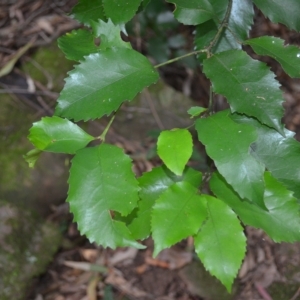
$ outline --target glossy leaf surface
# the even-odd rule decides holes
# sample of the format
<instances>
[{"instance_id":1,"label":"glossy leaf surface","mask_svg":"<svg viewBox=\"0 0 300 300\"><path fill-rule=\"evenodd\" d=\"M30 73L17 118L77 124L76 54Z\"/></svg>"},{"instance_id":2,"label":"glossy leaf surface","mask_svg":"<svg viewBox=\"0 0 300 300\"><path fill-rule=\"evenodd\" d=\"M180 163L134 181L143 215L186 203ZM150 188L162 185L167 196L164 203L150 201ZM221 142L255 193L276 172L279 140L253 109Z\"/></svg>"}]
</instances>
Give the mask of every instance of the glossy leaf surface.
<instances>
[{"instance_id":1,"label":"glossy leaf surface","mask_svg":"<svg viewBox=\"0 0 300 300\"><path fill-rule=\"evenodd\" d=\"M132 166L130 158L124 154L122 149L108 144L102 144L98 147L86 148L78 151L72 161L70 172L68 198L70 209L81 233L86 235L91 242L95 242L106 247L116 248L118 246L133 246L141 249L142 245L135 242L130 232L123 222L114 221L109 210L117 211L123 215L127 215L133 210L137 203L138 199L138 183L131 168Z\"/></svg>"},{"instance_id":2,"label":"glossy leaf surface","mask_svg":"<svg viewBox=\"0 0 300 300\"><path fill-rule=\"evenodd\" d=\"M129 0L131 1L117 0L112 1L110 0L102 0L103 2L104 11L106 16L112 20L115 24L121 24L126 23L134 16L137 11L142 0Z\"/></svg>"},{"instance_id":3,"label":"glossy leaf surface","mask_svg":"<svg viewBox=\"0 0 300 300\"><path fill-rule=\"evenodd\" d=\"M80 22L86 25L91 25L91 21L97 21L100 19L104 20L106 19L103 8L102 0L79 0L78 4L72 9L72 11L71 16Z\"/></svg>"},{"instance_id":4,"label":"glossy leaf surface","mask_svg":"<svg viewBox=\"0 0 300 300\"><path fill-rule=\"evenodd\" d=\"M296 197L300 200L300 143L294 139L294 132L285 130L285 137L284 137L276 131L266 126L261 125L259 122L252 118L248 118L238 115L232 115L231 117L238 122L248 124L252 126L256 129L258 137L254 144L251 147L251 154L256 158L261 161L272 174L276 178L288 188L294 192Z\"/></svg>"},{"instance_id":5,"label":"glossy leaf surface","mask_svg":"<svg viewBox=\"0 0 300 300\"><path fill-rule=\"evenodd\" d=\"M207 154L213 159L218 170L226 179L229 184L235 189L242 198L246 198L264 208L263 198L264 186L263 178L264 166L250 154L250 145L258 138L254 128L245 124L240 124L230 121L230 112L227 110L215 114L207 118L199 119L196 122L196 129L198 133L199 140L205 145Z\"/></svg>"},{"instance_id":6,"label":"glossy leaf surface","mask_svg":"<svg viewBox=\"0 0 300 300\"><path fill-rule=\"evenodd\" d=\"M269 36L262 36L262 37L251 39L246 41L245 43L251 46L255 52L259 55L265 55L269 56L273 58L279 62L286 73L290 76L296 78L300 78L300 48L296 46L290 45L284 45L284 40L277 38Z\"/></svg>"},{"instance_id":7,"label":"glossy leaf surface","mask_svg":"<svg viewBox=\"0 0 300 300\"><path fill-rule=\"evenodd\" d=\"M300 224L299 205L296 200L288 190L279 182L268 173L265 173L265 181L266 185L265 198L265 203L268 209L267 211L246 201L243 201L226 182L220 174L214 173L210 181L210 188L217 197L221 199L235 211L244 224L263 229L275 242L294 242L300 240Z\"/></svg>"},{"instance_id":8,"label":"glossy leaf surface","mask_svg":"<svg viewBox=\"0 0 300 300\"><path fill-rule=\"evenodd\" d=\"M197 188L201 185L202 175L200 172L188 167L183 172L182 176L177 176L164 166L154 168L149 172L145 173L138 179L139 183L141 189L139 193L141 199L138 203L137 215L135 219L129 224L129 228L133 235L137 239L143 239L149 236L151 232L151 216L152 208L155 202L160 196L163 192L167 190L170 186L177 182L187 182L195 188Z\"/></svg>"},{"instance_id":9,"label":"glossy leaf surface","mask_svg":"<svg viewBox=\"0 0 300 300\"><path fill-rule=\"evenodd\" d=\"M194 242L195 246L195 250L197 254L207 270L213 275L217 277L225 286L229 292L230 292L233 281L237 274L240 267L246 251L246 239L243 233L243 228L234 212L223 202L213 197L207 195L203 195L207 200L207 206L208 218L195 238Z\"/></svg>"},{"instance_id":10,"label":"glossy leaf surface","mask_svg":"<svg viewBox=\"0 0 300 300\"><path fill-rule=\"evenodd\" d=\"M78 126L67 119L63 119L56 116L51 117L45 117L40 120L42 121L35 122L30 130L28 138L31 142L37 149L45 151L63 153L74 154L78 150L83 148L90 142L95 138L88 134Z\"/></svg>"},{"instance_id":11,"label":"glossy leaf surface","mask_svg":"<svg viewBox=\"0 0 300 300\"><path fill-rule=\"evenodd\" d=\"M300 31L300 21L299 17L300 13L300 3L296 0L253 0L254 4L262 11L264 15L270 19L274 23L283 23L291 29L295 30Z\"/></svg>"},{"instance_id":12,"label":"glossy leaf surface","mask_svg":"<svg viewBox=\"0 0 300 300\"><path fill-rule=\"evenodd\" d=\"M168 168L177 175L181 176L183 171L185 166L192 154L193 144L192 137L189 131L185 129L172 129L174 130L162 131L160 134L157 143L157 151L159 156Z\"/></svg>"},{"instance_id":13,"label":"glossy leaf surface","mask_svg":"<svg viewBox=\"0 0 300 300\"><path fill-rule=\"evenodd\" d=\"M97 22L92 22L92 25L93 33L96 37L100 37L101 38L100 49L101 50L112 47L123 47L131 49L131 44L122 40L120 32L120 26L116 25L114 25L110 19L106 22L102 21L104 20L100 20Z\"/></svg>"},{"instance_id":14,"label":"glossy leaf surface","mask_svg":"<svg viewBox=\"0 0 300 300\"><path fill-rule=\"evenodd\" d=\"M94 37L92 33L86 30L81 29L77 30L74 30L70 33L68 33L58 39L58 44L59 48L63 51L67 59L78 61L82 60L86 56L92 53L98 52L99 48L95 45L94 41Z\"/></svg>"},{"instance_id":15,"label":"glossy leaf surface","mask_svg":"<svg viewBox=\"0 0 300 300\"><path fill-rule=\"evenodd\" d=\"M207 215L206 206L206 198L198 194L198 189L186 182L180 182L172 185L157 199L153 207L152 218L152 236L154 240L154 257L162 250L171 246L189 236L196 234Z\"/></svg>"},{"instance_id":16,"label":"glossy leaf surface","mask_svg":"<svg viewBox=\"0 0 300 300\"><path fill-rule=\"evenodd\" d=\"M274 75L264 63L254 60L243 51L237 50L230 50L215 55L203 62L204 72L208 78L212 81L213 89L216 93L224 95L227 99L230 105L232 112L239 112L256 118L263 123L283 133L283 127L280 120L283 116L283 109L282 104L283 100L282 93L279 88L279 83L275 80Z\"/></svg>"},{"instance_id":17,"label":"glossy leaf surface","mask_svg":"<svg viewBox=\"0 0 300 300\"><path fill-rule=\"evenodd\" d=\"M116 110L124 101L133 99L135 95L146 87L155 82L158 78L158 74L154 69L146 57L133 50L124 48L113 48L94 54L88 56L70 72L64 88L59 96L55 114L64 117L74 119L75 121L99 118L106 114L109 114Z\"/></svg>"}]
</instances>

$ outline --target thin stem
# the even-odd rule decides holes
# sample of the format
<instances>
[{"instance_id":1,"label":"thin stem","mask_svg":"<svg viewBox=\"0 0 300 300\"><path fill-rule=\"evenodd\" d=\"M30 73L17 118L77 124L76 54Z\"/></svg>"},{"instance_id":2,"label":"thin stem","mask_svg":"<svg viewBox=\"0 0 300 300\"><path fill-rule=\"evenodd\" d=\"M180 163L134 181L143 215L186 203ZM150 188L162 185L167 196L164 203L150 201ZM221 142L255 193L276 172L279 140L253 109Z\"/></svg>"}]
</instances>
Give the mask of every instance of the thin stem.
<instances>
[{"instance_id":1,"label":"thin stem","mask_svg":"<svg viewBox=\"0 0 300 300\"><path fill-rule=\"evenodd\" d=\"M96 138L99 139L104 142L105 140L106 135L114 120L116 115L116 113L115 111L112 117L107 125L104 130L102 134L98 137Z\"/></svg>"},{"instance_id":2,"label":"thin stem","mask_svg":"<svg viewBox=\"0 0 300 300\"><path fill-rule=\"evenodd\" d=\"M175 58L162 63L155 66L153 67L155 68L159 68L165 65L170 64L177 61L189 56L195 55L200 53L207 52L207 50L206 49L202 49L200 50L194 51L181 56Z\"/></svg>"}]
</instances>

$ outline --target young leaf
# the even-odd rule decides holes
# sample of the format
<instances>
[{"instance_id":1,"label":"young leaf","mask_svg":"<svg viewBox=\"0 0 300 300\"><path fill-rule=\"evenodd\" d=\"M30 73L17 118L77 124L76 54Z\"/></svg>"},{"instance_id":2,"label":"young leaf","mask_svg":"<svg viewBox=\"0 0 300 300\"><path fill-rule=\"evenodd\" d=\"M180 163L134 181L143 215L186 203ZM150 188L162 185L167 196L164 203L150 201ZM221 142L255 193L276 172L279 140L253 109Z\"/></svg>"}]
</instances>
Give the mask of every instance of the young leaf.
<instances>
[{"instance_id":1,"label":"young leaf","mask_svg":"<svg viewBox=\"0 0 300 300\"><path fill-rule=\"evenodd\" d=\"M107 48L116 47L123 47L131 49L132 48L130 43L126 42L123 41L120 34L120 26L115 26L109 18L108 22L105 22L101 20L98 20L98 22L91 22L93 33L96 37L101 37L100 50L103 50Z\"/></svg>"},{"instance_id":2,"label":"young leaf","mask_svg":"<svg viewBox=\"0 0 300 300\"><path fill-rule=\"evenodd\" d=\"M207 215L206 206L206 198L198 194L198 189L186 182L179 182L170 186L159 198L154 205L152 215L152 236L154 240L154 251L153 255L155 256L162 250L174 244L191 235L196 234Z\"/></svg>"},{"instance_id":3,"label":"young leaf","mask_svg":"<svg viewBox=\"0 0 300 300\"><path fill-rule=\"evenodd\" d=\"M103 5L105 13L105 15L109 18L116 24L122 24L126 23L134 16L137 11L142 0L129 0L131 1L117 0L112 1L110 0L103 0Z\"/></svg>"},{"instance_id":4,"label":"young leaf","mask_svg":"<svg viewBox=\"0 0 300 300\"><path fill-rule=\"evenodd\" d=\"M230 104L232 112L239 112L256 118L263 123L283 133L283 125L280 123L283 116L283 109L282 104L283 100L282 93L279 88L278 82L274 79L274 75L264 63L254 60L243 51L237 50L230 50L215 55L203 62L204 67L203 71L212 82L214 91L225 96Z\"/></svg>"},{"instance_id":5,"label":"young leaf","mask_svg":"<svg viewBox=\"0 0 300 300\"><path fill-rule=\"evenodd\" d=\"M158 74L145 56L133 50L124 48L112 48L85 57L85 59L70 72L65 85L58 99L58 104L56 108L55 114L64 117L70 118L76 121L93 119L98 118L117 110L121 103L127 100L132 100L137 93L147 86L158 80Z\"/></svg>"},{"instance_id":6,"label":"young leaf","mask_svg":"<svg viewBox=\"0 0 300 300\"><path fill-rule=\"evenodd\" d=\"M271 57L275 59L279 62L286 73L292 77L296 78L300 78L300 48L296 46L288 45L284 45L284 40L277 38L269 36L262 36L262 37L251 39L244 42L251 46L255 52L259 55L266 55Z\"/></svg>"},{"instance_id":7,"label":"young leaf","mask_svg":"<svg viewBox=\"0 0 300 300\"><path fill-rule=\"evenodd\" d=\"M265 174L266 189L265 194L265 203L268 209L268 211L242 200L226 182L224 178L218 173L214 173L210 181L210 187L212 191L217 197L221 199L235 211L244 224L263 229L275 242L294 242L300 240L300 224L299 205L296 200L288 190L278 181L271 176L267 171Z\"/></svg>"},{"instance_id":8,"label":"young leaf","mask_svg":"<svg viewBox=\"0 0 300 300\"><path fill-rule=\"evenodd\" d=\"M293 138L295 133L287 130L285 130L285 138L275 130L261 124L257 120L240 115L235 114L231 116L234 121L251 125L255 128L258 136L257 140L251 145L251 154L257 159L261 161L272 174L277 179L289 189L293 191L295 196L300 200L300 143Z\"/></svg>"},{"instance_id":9,"label":"young leaf","mask_svg":"<svg viewBox=\"0 0 300 300\"><path fill-rule=\"evenodd\" d=\"M189 131L185 129L174 129L167 131L162 131L159 136L157 143L157 151L159 156L163 161L169 169L177 175L181 176L185 166L192 154L193 144L192 137Z\"/></svg>"},{"instance_id":10,"label":"young leaf","mask_svg":"<svg viewBox=\"0 0 300 300\"><path fill-rule=\"evenodd\" d=\"M247 198L261 207L265 207L263 200L264 184L263 180L264 166L249 153L251 144L258 138L254 128L245 124L238 124L232 121L229 116L230 112L227 110L215 114L207 118L199 119L196 122L196 129L198 133L199 140L205 145L207 153L214 161L217 168L221 174L225 177L227 181L238 193L243 198Z\"/></svg>"},{"instance_id":11,"label":"young leaf","mask_svg":"<svg viewBox=\"0 0 300 300\"><path fill-rule=\"evenodd\" d=\"M138 179L141 190L140 191L140 199L141 199L138 203L138 208L136 218L129 224L129 228L133 235L135 239L144 239L150 235L151 229L151 224L150 226L152 208L156 199L158 199L162 193L168 189L172 185L177 182L187 182L196 188L198 188L201 183L202 178L202 174L200 172L188 167L186 167L182 175L183 176L177 176L169 170L164 166L154 168L149 172L145 173Z\"/></svg>"},{"instance_id":12,"label":"young leaf","mask_svg":"<svg viewBox=\"0 0 300 300\"><path fill-rule=\"evenodd\" d=\"M91 24L91 21L98 21L99 19L106 20L104 13L103 7L102 0L79 0L78 4L72 9L71 17L88 26L92 25Z\"/></svg>"},{"instance_id":13,"label":"young leaf","mask_svg":"<svg viewBox=\"0 0 300 300\"><path fill-rule=\"evenodd\" d=\"M78 61L82 60L84 56L86 56L92 53L95 53L99 51L99 48L95 45L94 41L94 37L92 33L86 30L80 29L78 30L74 30L70 33L68 33L58 39L58 45L65 55L67 59Z\"/></svg>"},{"instance_id":14,"label":"young leaf","mask_svg":"<svg viewBox=\"0 0 300 300\"><path fill-rule=\"evenodd\" d=\"M31 128L28 138L35 147L40 150L52 152L65 153L74 154L78 150L83 148L90 142L95 138L88 134L75 124L68 120L54 116L52 117L45 117L40 120L42 121L35 122Z\"/></svg>"},{"instance_id":15,"label":"young leaf","mask_svg":"<svg viewBox=\"0 0 300 300\"><path fill-rule=\"evenodd\" d=\"M36 149L33 149L28 152L24 155L23 156L23 157L28 164L30 168L32 168L36 165L35 164L39 157L42 152L41 150L34 148Z\"/></svg>"},{"instance_id":16,"label":"young leaf","mask_svg":"<svg viewBox=\"0 0 300 300\"><path fill-rule=\"evenodd\" d=\"M236 276L246 252L246 239L243 233L243 229L235 213L223 202L213 197L207 195L203 195L207 200L207 204L208 218L195 238L195 250L197 254L207 270L213 275L217 277L225 286L230 293L233 281Z\"/></svg>"},{"instance_id":17,"label":"young leaf","mask_svg":"<svg viewBox=\"0 0 300 300\"><path fill-rule=\"evenodd\" d=\"M298 31L300 31L300 17L299 19L300 11L300 6L298 1L292 0L253 0L254 4L262 11L264 15L270 19L274 23L283 23L291 29Z\"/></svg>"},{"instance_id":18,"label":"young leaf","mask_svg":"<svg viewBox=\"0 0 300 300\"><path fill-rule=\"evenodd\" d=\"M217 53L228 50L235 49L241 49L241 43L236 40L243 41L248 38L250 29L253 22L254 13L253 6L251 1L233 1L230 14L227 23L228 24L223 30L218 41L211 51L213 53ZM216 35L220 24L220 20L223 20L226 12L226 10L223 10L223 15L218 17L220 19L209 20L206 22L197 26L196 29L195 42L196 50L207 48L210 44L213 39ZM205 58L205 54L200 54L199 58L201 62Z\"/></svg>"},{"instance_id":19,"label":"young leaf","mask_svg":"<svg viewBox=\"0 0 300 300\"><path fill-rule=\"evenodd\" d=\"M208 109L203 107L197 106L194 107L192 107L187 111L190 116L191 114L191 118L198 116L202 113L206 111Z\"/></svg>"},{"instance_id":20,"label":"young leaf","mask_svg":"<svg viewBox=\"0 0 300 300\"><path fill-rule=\"evenodd\" d=\"M139 248L143 246L135 242L130 232L124 223L113 220L111 215L110 210L114 210L120 212L122 216L129 214L137 204L138 198L138 183L131 168L132 167L130 158L118 147L106 144L101 144L100 146L82 149L78 151L72 161L70 172L68 197L67 200L70 205L70 209L81 233L86 235L91 242L95 242L105 247L115 248L118 246L133 246Z\"/></svg>"}]
</instances>

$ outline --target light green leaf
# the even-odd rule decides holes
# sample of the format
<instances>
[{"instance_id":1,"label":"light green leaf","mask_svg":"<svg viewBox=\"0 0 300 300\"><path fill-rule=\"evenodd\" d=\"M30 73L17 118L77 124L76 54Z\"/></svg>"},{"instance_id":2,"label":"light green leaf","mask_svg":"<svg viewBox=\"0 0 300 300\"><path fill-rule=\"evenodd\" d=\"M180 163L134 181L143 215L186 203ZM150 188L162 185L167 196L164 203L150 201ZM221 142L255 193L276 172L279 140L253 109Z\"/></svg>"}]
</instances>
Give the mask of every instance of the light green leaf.
<instances>
[{"instance_id":1,"label":"light green leaf","mask_svg":"<svg viewBox=\"0 0 300 300\"><path fill-rule=\"evenodd\" d=\"M33 149L27 152L23 157L28 164L30 168L32 168L34 167L37 160L42 152L41 150L34 148L36 149Z\"/></svg>"},{"instance_id":2,"label":"light green leaf","mask_svg":"<svg viewBox=\"0 0 300 300\"><path fill-rule=\"evenodd\" d=\"M72 9L71 17L88 26L92 25L91 24L91 21L98 21L99 19L106 20L104 13L103 7L102 0L79 0L78 4Z\"/></svg>"},{"instance_id":3,"label":"light green leaf","mask_svg":"<svg viewBox=\"0 0 300 300\"><path fill-rule=\"evenodd\" d=\"M228 1L229 0L218 0L214 1L202 0L192 0L188 1L184 0L166 0L171 3L172 3L176 6L174 13L175 18L180 22L186 25L195 25L203 23L213 18L217 20L221 21L223 13L225 13Z\"/></svg>"},{"instance_id":4,"label":"light green leaf","mask_svg":"<svg viewBox=\"0 0 300 300\"><path fill-rule=\"evenodd\" d=\"M130 158L118 147L106 144L101 144L100 146L82 149L78 151L72 161L70 172L68 198L70 209L74 216L74 221L77 222L81 234L85 234L90 241L106 247L117 248L115 247L133 246L141 249L143 246L135 242L130 232L124 223L113 220L110 210L119 212L123 215L127 215L133 210L137 203L138 199L138 183L132 171L132 166Z\"/></svg>"},{"instance_id":5,"label":"light green leaf","mask_svg":"<svg viewBox=\"0 0 300 300\"><path fill-rule=\"evenodd\" d=\"M136 94L144 88L158 80L158 74L145 56L133 50L124 48L112 48L85 57L85 59L70 72L65 85L58 99L58 104L56 108L55 114L64 117L74 119L75 121L99 118L116 110L124 101L133 99Z\"/></svg>"},{"instance_id":6,"label":"light green leaf","mask_svg":"<svg viewBox=\"0 0 300 300\"><path fill-rule=\"evenodd\" d=\"M187 237L196 234L207 215L206 206L206 198L198 194L198 189L186 182L180 182L172 185L160 196L153 207L152 218L152 235L154 242L154 251L153 255L155 256L162 250L169 247Z\"/></svg>"},{"instance_id":7,"label":"light green leaf","mask_svg":"<svg viewBox=\"0 0 300 300\"><path fill-rule=\"evenodd\" d=\"M217 43L211 50L212 53L217 53L228 50L235 49L241 49L241 43L237 41L243 41L248 38L250 29L253 23L254 11L252 2L248 0L244 0L242 1L233 1L232 3L231 12L228 21L228 26L224 28ZM227 0L226 6L220 10L219 6L214 9L219 12L218 19L212 19L196 27L195 42L195 46L196 50L200 50L208 47L213 39L216 35L220 24L220 20L224 19L226 12L226 7L228 4ZM200 54L199 58L201 62L206 58L206 54Z\"/></svg>"},{"instance_id":8,"label":"light green leaf","mask_svg":"<svg viewBox=\"0 0 300 300\"><path fill-rule=\"evenodd\" d=\"M183 171L185 166L192 154L193 146L192 136L188 130L184 129L174 129L167 131L162 131L159 136L157 143L157 151L159 156L169 169L177 175L181 176Z\"/></svg>"},{"instance_id":9,"label":"light green leaf","mask_svg":"<svg viewBox=\"0 0 300 300\"><path fill-rule=\"evenodd\" d=\"M276 178L288 188L294 192L296 197L300 200L300 143L293 138L295 133L287 130L285 130L285 138L275 130L261 124L256 120L252 118L247 118L243 116L235 114L230 117L236 121L236 122L248 124L255 128L258 136L257 140L251 146L251 154L257 159L261 161L272 174Z\"/></svg>"},{"instance_id":10,"label":"light green leaf","mask_svg":"<svg viewBox=\"0 0 300 300\"><path fill-rule=\"evenodd\" d=\"M65 55L67 59L78 61L82 60L84 56L94 53L98 52L99 48L95 45L94 41L94 37L92 33L86 30L80 29L78 30L74 30L70 33L68 33L58 39L58 45Z\"/></svg>"},{"instance_id":11,"label":"light green leaf","mask_svg":"<svg viewBox=\"0 0 300 300\"><path fill-rule=\"evenodd\" d=\"M90 142L95 138L88 134L75 124L68 120L54 116L52 117L45 117L40 120L42 121L35 122L31 128L28 138L35 147L40 150L52 152L65 153L74 154L78 150L83 148Z\"/></svg>"},{"instance_id":12,"label":"light green leaf","mask_svg":"<svg viewBox=\"0 0 300 300\"><path fill-rule=\"evenodd\" d=\"M204 69L203 70L207 77L212 81L213 89L216 93L224 95L227 99L230 105L232 112L239 112L256 118L261 122L283 133L283 126L281 122L283 115L283 109L282 104L283 100L282 93L279 88L279 83L275 80L274 75L264 63L254 60L243 51L237 50L230 50L215 55L203 62Z\"/></svg>"},{"instance_id":13,"label":"light green leaf","mask_svg":"<svg viewBox=\"0 0 300 300\"><path fill-rule=\"evenodd\" d=\"M202 174L200 172L188 167L186 167L182 175L183 176L177 176L169 170L164 166L154 168L149 172L145 173L138 179L141 190L140 191L140 199L141 199L138 203L138 208L136 212L136 218L129 224L129 228L133 235L135 239L144 239L150 235L151 231L151 223L150 225L152 208L156 199L158 199L162 193L168 189L172 185L177 182L187 182L196 188L200 186L202 178Z\"/></svg>"},{"instance_id":14,"label":"light green leaf","mask_svg":"<svg viewBox=\"0 0 300 300\"><path fill-rule=\"evenodd\" d=\"M192 107L187 111L190 116L191 114L191 118L198 116L202 113L206 111L208 109L203 107L197 106L194 107Z\"/></svg>"},{"instance_id":15,"label":"light green leaf","mask_svg":"<svg viewBox=\"0 0 300 300\"><path fill-rule=\"evenodd\" d=\"M207 153L213 160L218 170L226 179L226 180L242 198L246 198L264 208L263 196L264 188L263 175L265 167L250 154L250 145L258 138L254 128L245 124L238 124L230 120L230 112L227 110L215 114L207 118L198 119L196 122L196 129L198 133L199 140L205 145Z\"/></svg>"},{"instance_id":16,"label":"light green leaf","mask_svg":"<svg viewBox=\"0 0 300 300\"><path fill-rule=\"evenodd\" d=\"M110 19L109 18L108 22L103 22L105 21L100 20L97 22L92 21L91 23L94 35L101 38L100 49L101 50L103 50L107 48L116 47L123 47L131 49L132 48L130 43L126 42L123 41L121 37L120 32L121 31L120 26L114 25Z\"/></svg>"},{"instance_id":17,"label":"light green leaf","mask_svg":"<svg viewBox=\"0 0 300 300\"><path fill-rule=\"evenodd\" d=\"M246 239L243 233L243 228L234 212L223 202L213 197L207 195L202 197L206 197L207 203L208 218L195 238L195 250L200 259L207 270L221 281L230 293L233 281L237 274L240 267L246 251Z\"/></svg>"},{"instance_id":18,"label":"light green leaf","mask_svg":"<svg viewBox=\"0 0 300 300\"><path fill-rule=\"evenodd\" d=\"M299 19L300 11L300 3L296 0L253 0L254 4L262 11L264 15L270 19L274 23L283 23L291 29L295 30L300 31L300 17Z\"/></svg>"},{"instance_id":19,"label":"light green leaf","mask_svg":"<svg viewBox=\"0 0 300 300\"><path fill-rule=\"evenodd\" d=\"M270 173L266 172L265 177L266 188L265 193L265 203L269 211L265 210L248 202L242 200L226 182L224 178L218 173L214 173L210 181L210 187L212 191L217 197L221 199L235 211L244 224L263 229L275 242L294 242L300 240L300 224L299 205L296 200L288 190L278 181L271 176Z\"/></svg>"},{"instance_id":20,"label":"light green leaf","mask_svg":"<svg viewBox=\"0 0 300 300\"><path fill-rule=\"evenodd\" d=\"M143 0L129 0L131 1L117 0L112 1L110 0L103 0L103 4L105 15L109 18L116 24L122 24L126 23L134 16L138 9L142 1Z\"/></svg>"},{"instance_id":21,"label":"light green leaf","mask_svg":"<svg viewBox=\"0 0 300 300\"><path fill-rule=\"evenodd\" d=\"M255 52L259 55L266 55L271 57L275 59L279 62L286 73L292 77L296 78L300 78L300 48L296 46L288 45L284 45L284 40L275 37L267 36L262 36L262 37L251 39L246 41L245 43L251 46Z\"/></svg>"}]
</instances>

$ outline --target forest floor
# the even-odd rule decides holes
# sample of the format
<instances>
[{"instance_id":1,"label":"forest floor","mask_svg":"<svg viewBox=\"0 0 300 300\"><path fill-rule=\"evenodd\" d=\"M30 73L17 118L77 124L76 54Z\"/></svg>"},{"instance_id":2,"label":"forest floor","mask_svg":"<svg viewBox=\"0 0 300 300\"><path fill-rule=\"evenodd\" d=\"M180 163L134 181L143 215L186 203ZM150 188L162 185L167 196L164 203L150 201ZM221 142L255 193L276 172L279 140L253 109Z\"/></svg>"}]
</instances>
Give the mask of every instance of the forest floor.
<instances>
[{"instance_id":1,"label":"forest floor","mask_svg":"<svg viewBox=\"0 0 300 300\"><path fill-rule=\"evenodd\" d=\"M80 235L69 213L67 203L51 207L52 211L47 218L62 227L64 237L60 248L45 273L35 279L28 292L28 300L79 300L116 299L197 300L205 299L220 300L231 299L217 281L208 275L193 254L192 240L188 239L173 247L162 252L157 258L152 257L153 243L151 239L144 240L147 250L136 250L131 248L112 250L96 246ZM234 286L235 300L267 300L300 299L300 244L275 244L262 231L251 228L244 228L248 238L247 254ZM57 39L62 34L80 26L65 15L77 1L53 0L50 6L47 1L37 0L18 0L0 4L0 70L15 58L19 58L23 55L30 58L35 49L49 44ZM263 58L269 64L281 83L286 101L284 105L286 110L285 118L288 129L296 132L296 138L300 141L300 81L289 79L275 61ZM162 75L171 86L180 91L185 91L188 84L189 96L194 99L204 98L205 92L205 80L192 71L176 65L162 70ZM279 36L286 39L288 43L300 45L300 34L288 31L285 27L272 24L258 14L252 33L253 37L264 34ZM48 103L39 98L35 104L23 97L22 101L40 115L52 113L56 95L48 85L35 82L37 90L51 95ZM141 147L138 141L127 142L116 137L117 143L131 154L138 152L144 158L152 144ZM138 159L135 166L138 172L151 169L156 164L155 160ZM10 90L11 86L2 81L1 88ZM18 83L15 82L11 91L18 93ZM23 51L27 45L31 46L29 51ZM199 86L199 81L204 82L204 86ZM18 73L18 67L13 70Z\"/></svg>"}]
</instances>

